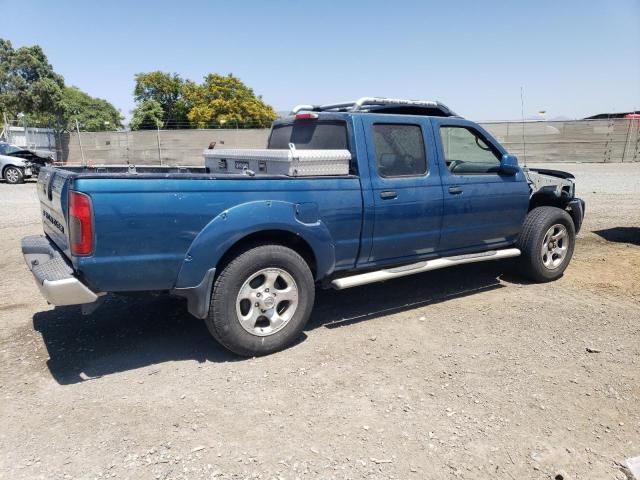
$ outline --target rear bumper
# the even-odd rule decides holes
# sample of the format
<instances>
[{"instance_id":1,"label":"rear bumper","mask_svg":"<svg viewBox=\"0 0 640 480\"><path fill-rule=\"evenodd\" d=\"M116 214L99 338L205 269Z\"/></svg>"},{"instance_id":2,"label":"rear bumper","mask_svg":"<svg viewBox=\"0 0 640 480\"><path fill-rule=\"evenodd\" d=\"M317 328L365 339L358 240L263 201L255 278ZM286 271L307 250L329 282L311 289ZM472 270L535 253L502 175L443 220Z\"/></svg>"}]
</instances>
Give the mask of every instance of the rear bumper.
<instances>
[{"instance_id":1,"label":"rear bumper","mask_svg":"<svg viewBox=\"0 0 640 480\"><path fill-rule=\"evenodd\" d=\"M73 305L93 303L103 294L94 292L76 277L73 270L47 237L43 236L30 236L22 239L21 245L24 258L35 279L36 283L42 294L49 303L60 306L65 305Z\"/></svg>"}]
</instances>

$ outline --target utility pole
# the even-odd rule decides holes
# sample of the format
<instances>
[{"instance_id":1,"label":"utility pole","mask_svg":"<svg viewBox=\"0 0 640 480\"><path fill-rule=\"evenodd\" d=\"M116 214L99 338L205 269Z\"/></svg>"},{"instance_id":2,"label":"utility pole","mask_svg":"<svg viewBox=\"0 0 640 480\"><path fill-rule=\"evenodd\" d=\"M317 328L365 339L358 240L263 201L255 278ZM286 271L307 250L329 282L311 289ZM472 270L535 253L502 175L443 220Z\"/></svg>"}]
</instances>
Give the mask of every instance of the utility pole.
<instances>
[{"instance_id":1,"label":"utility pole","mask_svg":"<svg viewBox=\"0 0 640 480\"><path fill-rule=\"evenodd\" d=\"M25 116L24 113L20 112L17 117L23 121L24 139L24 147L27 148L28 148L28 140L26 122L24 119Z\"/></svg>"},{"instance_id":2,"label":"utility pole","mask_svg":"<svg viewBox=\"0 0 640 480\"><path fill-rule=\"evenodd\" d=\"M81 138L78 121L76 117L75 121L78 138L80 149L81 150L82 164L84 166L86 166L86 162L82 143Z\"/></svg>"},{"instance_id":3,"label":"utility pole","mask_svg":"<svg viewBox=\"0 0 640 480\"><path fill-rule=\"evenodd\" d=\"M521 110L522 132L522 141L523 153L524 167L528 166L527 165L526 148L525 129L524 106L524 99L523 88L522 85L520 89L521 105Z\"/></svg>"}]
</instances>

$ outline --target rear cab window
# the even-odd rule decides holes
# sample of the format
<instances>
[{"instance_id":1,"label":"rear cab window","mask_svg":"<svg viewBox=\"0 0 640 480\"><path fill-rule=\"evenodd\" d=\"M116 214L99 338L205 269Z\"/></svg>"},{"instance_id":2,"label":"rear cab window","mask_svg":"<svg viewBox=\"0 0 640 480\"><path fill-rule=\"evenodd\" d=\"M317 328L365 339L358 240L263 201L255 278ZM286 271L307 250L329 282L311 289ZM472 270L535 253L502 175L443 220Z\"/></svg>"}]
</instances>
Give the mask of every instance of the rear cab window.
<instances>
[{"instance_id":1,"label":"rear cab window","mask_svg":"<svg viewBox=\"0 0 640 480\"><path fill-rule=\"evenodd\" d=\"M267 149L289 149L289 143L294 144L296 149L301 150L351 150L352 157L349 174L357 175L357 163L354 152L350 149L350 133L346 121L338 119L298 119L292 122L273 125L267 144Z\"/></svg>"},{"instance_id":2,"label":"rear cab window","mask_svg":"<svg viewBox=\"0 0 640 480\"><path fill-rule=\"evenodd\" d=\"M276 125L275 124L270 134L267 149L289 149L289 143L293 143L297 149L303 150L320 149L318 150L333 149L349 149L347 127L345 121L335 120L320 120L313 119L309 120L297 120L292 123Z\"/></svg>"}]
</instances>

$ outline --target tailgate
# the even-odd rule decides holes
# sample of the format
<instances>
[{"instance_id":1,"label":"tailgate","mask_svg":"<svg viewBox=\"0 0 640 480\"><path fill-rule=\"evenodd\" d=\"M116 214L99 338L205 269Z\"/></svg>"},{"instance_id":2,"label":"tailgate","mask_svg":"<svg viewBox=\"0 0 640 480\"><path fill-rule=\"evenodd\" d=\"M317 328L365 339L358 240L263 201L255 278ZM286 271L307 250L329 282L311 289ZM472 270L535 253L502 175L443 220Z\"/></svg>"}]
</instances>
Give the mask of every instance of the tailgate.
<instances>
[{"instance_id":1,"label":"tailgate","mask_svg":"<svg viewBox=\"0 0 640 480\"><path fill-rule=\"evenodd\" d=\"M68 171L57 169L53 167L46 167L41 169L38 178L37 189L40 202L42 220L44 232L67 257L71 257L69 249L67 217L68 219L68 194L69 184L74 174Z\"/></svg>"}]
</instances>

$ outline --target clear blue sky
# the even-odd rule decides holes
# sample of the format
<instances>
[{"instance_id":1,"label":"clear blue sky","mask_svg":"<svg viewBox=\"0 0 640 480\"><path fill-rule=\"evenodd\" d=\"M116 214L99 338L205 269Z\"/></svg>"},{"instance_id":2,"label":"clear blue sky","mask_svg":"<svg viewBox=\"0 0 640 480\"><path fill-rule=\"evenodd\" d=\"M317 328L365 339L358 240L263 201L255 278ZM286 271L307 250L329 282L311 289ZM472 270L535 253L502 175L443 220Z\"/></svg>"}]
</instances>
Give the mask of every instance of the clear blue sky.
<instances>
[{"instance_id":1,"label":"clear blue sky","mask_svg":"<svg viewBox=\"0 0 640 480\"><path fill-rule=\"evenodd\" d=\"M577 1L567 0L512 2L442 1L241 1L60 1L0 0L3 19L0 37L11 39L15 47L39 43L66 82L112 102L128 117L133 105L133 74L156 69L178 73L185 78L200 80L207 72L235 73L278 110L286 110L298 103L318 103L347 100L372 95L442 100L461 115L478 120L520 118L520 85L525 89L525 116L535 115L538 110L548 110L548 116L580 117L601 112L640 109L640 0Z\"/></svg>"}]
</instances>

